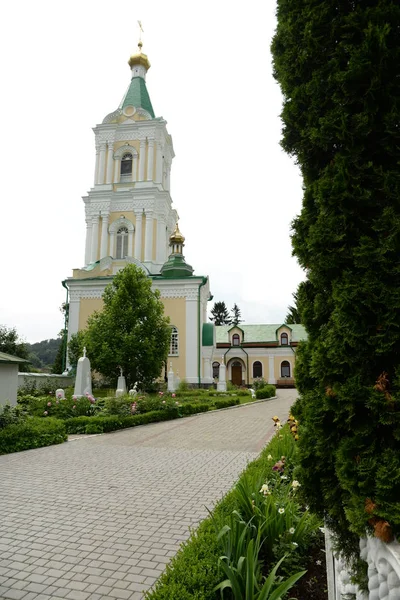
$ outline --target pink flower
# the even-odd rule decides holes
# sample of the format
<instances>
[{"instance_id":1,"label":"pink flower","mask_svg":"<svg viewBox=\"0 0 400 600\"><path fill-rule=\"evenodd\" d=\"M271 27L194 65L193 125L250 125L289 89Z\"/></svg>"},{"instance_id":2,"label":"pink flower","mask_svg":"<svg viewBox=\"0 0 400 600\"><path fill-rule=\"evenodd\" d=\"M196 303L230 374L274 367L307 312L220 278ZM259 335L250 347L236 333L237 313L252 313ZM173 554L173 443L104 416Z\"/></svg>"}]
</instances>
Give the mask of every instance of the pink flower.
<instances>
[{"instance_id":1,"label":"pink flower","mask_svg":"<svg viewBox=\"0 0 400 600\"><path fill-rule=\"evenodd\" d=\"M172 393L172 398L175 398L176 396L176 394L174 393Z\"/></svg>"},{"instance_id":2,"label":"pink flower","mask_svg":"<svg viewBox=\"0 0 400 600\"><path fill-rule=\"evenodd\" d=\"M45 415L43 416L45 416L49 415L48 414L47 410L46 412L45 410L43 414Z\"/></svg>"},{"instance_id":3,"label":"pink flower","mask_svg":"<svg viewBox=\"0 0 400 600\"><path fill-rule=\"evenodd\" d=\"M76 407L76 405L74 405L73 404L72 409L75 409Z\"/></svg>"},{"instance_id":4,"label":"pink flower","mask_svg":"<svg viewBox=\"0 0 400 600\"><path fill-rule=\"evenodd\" d=\"M78 399L77 398L76 395L73 395L72 398L74 400Z\"/></svg>"},{"instance_id":5,"label":"pink flower","mask_svg":"<svg viewBox=\"0 0 400 600\"><path fill-rule=\"evenodd\" d=\"M62 395L60 394L59 393L57 397L60 399L62 398Z\"/></svg>"},{"instance_id":6,"label":"pink flower","mask_svg":"<svg viewBox=\"0 0 400 600\"><path fill-rule=\"evenodd\" d=\"M95 398L92 397L89 399L91 404L94 404L95 402Z\"/></svg>"},{"instance_id":7,"label":"pink flower","mask_svg":"<svg viewBox=\"0 0 400 600\"><path fill-rule=\"evenodd\" d=\"M160 396L163 396L164 394L161 390L159 393Z\"/></svg>"},{"instance_id":8,"label":"pink flower","mask_svg":"<svg viewBox=\"0 0 400 600\"><path fill-rule=\"evenodd\" d=\"M49 407L53 404L50 402L48 402L47 405Z\"/></svg>"}]
</instances>

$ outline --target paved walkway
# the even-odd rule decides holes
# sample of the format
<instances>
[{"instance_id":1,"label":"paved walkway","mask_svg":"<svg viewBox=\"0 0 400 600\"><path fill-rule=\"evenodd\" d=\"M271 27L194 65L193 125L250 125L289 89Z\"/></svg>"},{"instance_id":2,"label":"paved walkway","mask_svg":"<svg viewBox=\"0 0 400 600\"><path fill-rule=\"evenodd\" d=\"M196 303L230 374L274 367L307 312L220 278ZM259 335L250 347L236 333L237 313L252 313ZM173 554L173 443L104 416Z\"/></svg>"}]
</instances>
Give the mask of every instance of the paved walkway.
<instances>
[{"instance_id":1,"label":"paved walkway","mask_svg":"<svg viewBox=\"0 0 400 600\"><path fill-rule=\"evenodd\" d=\"M296 394L294 390L281 390L277 400L140 427L105 435L85 437L60 445L17 453L0 457L0 598L19 600L104 600L108 599L135 600L142 598L142 592L152 586L180 545L189 535L189 527L195 525L207 515L205 506L211 508L231 487L249 460L255 458L271 434L272 416L276 414L285 419Z\"/></svg>"}]
</instances>

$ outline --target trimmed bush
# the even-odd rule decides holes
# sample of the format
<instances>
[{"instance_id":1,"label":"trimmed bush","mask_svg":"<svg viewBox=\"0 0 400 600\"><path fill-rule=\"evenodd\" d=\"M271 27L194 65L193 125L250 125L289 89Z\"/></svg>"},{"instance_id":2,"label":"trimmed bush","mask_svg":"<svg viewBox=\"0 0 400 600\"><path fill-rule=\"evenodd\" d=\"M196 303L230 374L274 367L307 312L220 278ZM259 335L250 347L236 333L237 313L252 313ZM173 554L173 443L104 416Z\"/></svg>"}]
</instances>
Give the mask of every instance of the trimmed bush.
<instances>
[{"instance_id":1,"label":"trimmed bush","mask_svg":"<svg viewBox=\"0 0 400 600\"><path fill-rule=\"evenodd\" d=\"M261 388L256 391L256 398L259 399L273 398L276 394L276 389L274 385L266 385L265 387Z\"/></svg>"},{"instance_id":2,"label":"trimmed bush","mask_svg":"<svg viewBox=\"0 0 400 600\"><path fill-rule=\"evenodd\" d=\"M31 417L20 423L10 425L0 430L0 455L35 448L47 446L64 442L67 438L66 428L63 421L51 418L41 418Z\"/></svg>"},{"instance_id":3,"label":"trimmed bush","mask_svg":"<svg viewBox=\"0 0 400 600\"><path fill-rule=\"evenodd\" d=\"M213 404L214 404L215 408L220 409L238 405L240 404L240 400L237 398L221 398L214 400Z\"/></svg>"},{"instance_id":4,"label":"trimmed bush","mask_svg":"<svg viewBox=\"0 0 400 600\"><path fill-rule=\"evenodd\" d=\"M168 407L163 410L159 410L127 416L119 415L87 417L83 416L66 420L65 424L68 434L76 434L105 433L136 426L151 423L170 420L185 416L202 412L207 412L210 408L209 404L186 404L178 406Z\"/></svg>"}]
</instances>

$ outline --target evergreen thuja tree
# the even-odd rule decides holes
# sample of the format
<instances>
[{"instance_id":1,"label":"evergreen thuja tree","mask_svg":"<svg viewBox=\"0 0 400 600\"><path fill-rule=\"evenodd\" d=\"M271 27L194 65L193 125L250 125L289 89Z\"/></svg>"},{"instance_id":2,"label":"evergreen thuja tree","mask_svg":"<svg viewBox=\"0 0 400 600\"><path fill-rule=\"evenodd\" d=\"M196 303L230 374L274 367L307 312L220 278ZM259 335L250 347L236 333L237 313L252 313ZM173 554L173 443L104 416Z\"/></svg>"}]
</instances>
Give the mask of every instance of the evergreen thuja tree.
<instances>
[{"instance_id":1,"label":"evergreen thuja tree","mask_svg":"<svg viewBox=\"0 0 400 600\"><path fill-rule=\"evenodd\" d=\"M296 379L300 396L293 410L300 421L299 434L300 476L309 505L324 516L337 538L340 548L348 558L357 557L358 537L368 532L386 541L400 535L400 171L400 4L391 0L366 0L362 2L346 0L278 0L278 24L272 47L275 74L284 95L282 147L296 158L304 179L304 196L301 214L293 223L293 249L308 278L299 290L300 315L308 333L308 341L299 347L296 363Z\"/></svg>"},{"instance_id":2,"label":"evergreen thuja tree","mask_svg":"<svg viewBox=\"0 0 400 600\"><path fill-rule=\"evenodd\" d=\"M231 311L231 318L230 323L234 326L235 326L242 322L240 309L236 303L235 303Z\"/></svg>"},{"instance_id":3,"label":"evergreen thuja tree","mask_svg":"<svg viewBox=\"0 0 400 600\"><path fill-rule=\"evenodd\" d=\"M214 322L216 326L224 325L232 323L231 322L228 310L226 306L225 302L221 301L219 302L215 302L213 307L211 310L211 315L210 320Z\"/></svg>"}]
</instances>

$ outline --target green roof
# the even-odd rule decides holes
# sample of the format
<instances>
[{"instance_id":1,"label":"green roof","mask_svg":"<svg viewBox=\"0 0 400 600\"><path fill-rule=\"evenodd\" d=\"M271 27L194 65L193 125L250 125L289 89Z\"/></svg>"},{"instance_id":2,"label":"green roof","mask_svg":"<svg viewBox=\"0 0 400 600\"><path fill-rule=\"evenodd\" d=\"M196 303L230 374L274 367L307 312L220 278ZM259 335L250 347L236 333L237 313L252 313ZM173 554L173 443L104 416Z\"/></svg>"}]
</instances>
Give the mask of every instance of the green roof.
<instances>
[{"instance_id":1,"label":"green roof","mask_svg":"<svg viewBox=\"0 0 400 600\"><path fill-rule=\"evenodd\" d=\"M15 364L28 362L30 362L25 359L11 355L8 354L3 352L0 352L0 363L15 363Z\"/></svg>"},{"instance_id":2,"label":"green roof","mask_svg":"<svg viewBox=\"0 0 400 600\"><path fill-rule=\"evenodd\" d=\"M284 326L290 328L292 332L292 342L296 342L307 339L307 334L303 325L297 324L284 325L280 324L250 324L246 325L240 322L239 328L243 330L244 334L243 339L244 343L276 342L278 338L277 335L277 330ZM228 332L232 329L232 325L225 325L221 326L216 326L216 343L229 343L229 336Z\"/></svg>"},{"instance_id":3,"label":"green roof","mask_svg":"<svg viewBox=\"0 0 400 600\"><path fill-rule=\"evenodd\" d=\"M128 106L133 106L136 108L142 108L150 114L153 119L155 116L149 95L147 89L145 81L142 77L133 77L130 84L129 88L123 100L121 108L123 109Z\"/></svg>"}]
</instances>

